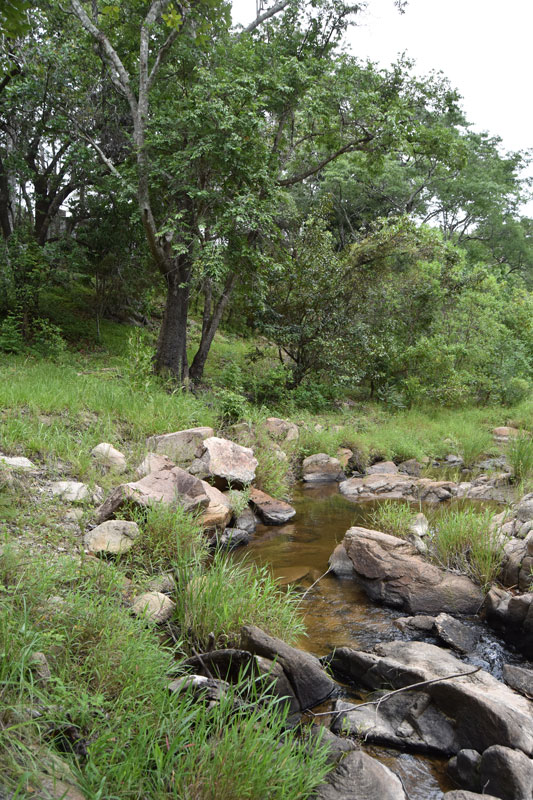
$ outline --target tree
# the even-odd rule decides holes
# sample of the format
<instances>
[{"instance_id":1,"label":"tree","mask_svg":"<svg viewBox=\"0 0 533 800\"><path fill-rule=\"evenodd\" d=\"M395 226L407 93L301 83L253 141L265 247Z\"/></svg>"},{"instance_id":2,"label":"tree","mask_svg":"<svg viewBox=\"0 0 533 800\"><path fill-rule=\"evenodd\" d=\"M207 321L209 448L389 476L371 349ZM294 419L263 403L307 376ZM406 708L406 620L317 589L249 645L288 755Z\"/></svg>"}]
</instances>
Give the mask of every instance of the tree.
<instances>
[{"instance_id":1,"label":"tree","mask_svg":"<svg viewBox=\"0 0 533 800\"><path fill-rule=\"evenodd\" d=\"M178 381L186 382L190 374L187 353L187 315L193 285L202 285L206 296L202 341L192 365L192 376L199 381L213 335L240 274L262 262L262 245L276 211L275 194L309 178L345 152L383 148L391 129L382 130L388 93L389 108L395 88L382 79L377 110L370 94L380 81L374 69L363 70L348 58L333 59L332 54L351 15L359 6L348 7L336 0L307 3L280 0L243 31L230 32L226 6L199 3L179 11L169 2L152 2L138 29L138 58L117 23L123 14L123 30L133 31L137 7L87 6L79 0L71 0L72 9L96 45L116 89L128 101L134 147L136 195L150 252L163 277L168 297L156 355L156 368L172 373ZM198 276L198 266L216 265L215 273ZM122 178L113 161L100 152L109 169ZM213 299L213 285L222 287L218 299ZM240 263L237 270L230 267L230 261Z\"/></svg>"}]
</instances>

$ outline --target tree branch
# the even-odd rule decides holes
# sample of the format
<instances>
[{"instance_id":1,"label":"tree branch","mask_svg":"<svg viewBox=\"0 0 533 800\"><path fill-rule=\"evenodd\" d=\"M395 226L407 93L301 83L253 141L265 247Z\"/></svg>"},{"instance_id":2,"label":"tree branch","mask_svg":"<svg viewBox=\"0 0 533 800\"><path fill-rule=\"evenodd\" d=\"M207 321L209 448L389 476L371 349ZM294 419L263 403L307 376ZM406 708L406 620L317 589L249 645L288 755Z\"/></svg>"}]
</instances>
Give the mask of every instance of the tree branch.
<instances>
[{"instance_id":1,"label":"tree branch","mask_svg":"<svg viewBox=\"0 0 533 800\"><path fill-rule=\"evenodd\" d=\"M291 186L302 181L318 172L329 163L345 153L361 148L362 145L370 143L373 140L374 136L370 134L363 139L354 142L350 142L328 156L318 163L303 172L281 180L277 182L279 186Z\"/></svg>"},{"instance_id":2,"label":"tree branch","mask_svg":"<svg viewBox=\"0 0 533 800\"><path fill-rule=\"evenodd\" d=\"M71 0L71 5L74 12L80 21L83 27L96 41L100 45L102 54L106 63L110 68L111 78L115 87L121 91L126 97L129 103L133 113L135 113L137 108L137 101L131 88L129 76L120 58L108 39L105 35L91 20L85 10L80 0Z\"/></svg>"},{"instance_id":3,"label":"tree branch","mask_svg":"<svg viewBox=\"0 0 533 800\"><path fill-rule=\"evenodd\" d=\"M261 14L251 23L247 27L243 29L242 33L251 33L261 24L286 8L289 4L291 0L280 0L276 4L262 14Z\"/></svg>"}]
</instances>

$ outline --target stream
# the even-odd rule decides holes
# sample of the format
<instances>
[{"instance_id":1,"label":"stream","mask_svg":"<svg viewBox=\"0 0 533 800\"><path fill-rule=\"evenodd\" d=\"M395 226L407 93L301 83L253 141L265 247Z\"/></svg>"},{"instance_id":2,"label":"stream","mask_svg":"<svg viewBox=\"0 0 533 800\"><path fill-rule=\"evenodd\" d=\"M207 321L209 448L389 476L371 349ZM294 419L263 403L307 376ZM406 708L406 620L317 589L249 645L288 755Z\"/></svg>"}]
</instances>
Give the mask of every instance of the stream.
<instances>
[{"instance_id":1,"label":"stream","mask_svg":"<svg viewBox=\"0 0 533 800\"><path fill-rule=\"evenodd\" d=\"M282 583L291 583L307 589L328 570L328 559L337 543L341 542L347 529L354 525L372 527L369 518L376 503L354 503L342 496L336 483L309 487L302 485L295 487L291 502L298 513L290 523L279 527L259 525L249 545L235 552L235 559L247 558L260 565L267 565ZM406 638L393 623L395 619L407 614L372 603L352 579L326 575L310 591L302 602L308 634L295 645L320 657L329 654L334 648L343 646L367 650L380 641ZM410 800L441 800L443 792L456 788L447 777L445 769L447 760L402 752L393 749L367 745L364 750L384 763L401 778ZM515 659L496 638L486 632L484 650L479 659L469 659L470 663L480 663L498 677L502 662ZM340 687L347 700L357 702L358 695L353 695L348 687Z\"/></svg>"}]
</instances>

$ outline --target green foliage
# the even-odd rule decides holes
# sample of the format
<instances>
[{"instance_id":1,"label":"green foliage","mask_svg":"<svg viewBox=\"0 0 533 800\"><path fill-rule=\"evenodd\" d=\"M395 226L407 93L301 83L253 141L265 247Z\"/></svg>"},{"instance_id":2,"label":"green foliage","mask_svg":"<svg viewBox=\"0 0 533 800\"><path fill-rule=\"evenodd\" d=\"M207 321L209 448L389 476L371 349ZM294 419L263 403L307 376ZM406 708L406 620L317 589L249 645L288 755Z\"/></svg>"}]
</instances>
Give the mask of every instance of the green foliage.
<instances>
[{"instance_id":1,"label":"green foliage","mask_svg":"<svg viewBox=\"0 0 533 800\"><path fill-rule=\"evenodd\" d=\"M217 388L214 394L220 417L223 423L229 424L237 422L244 419L248 415L249 407L247 400L243 395L230 389L221 388Z\"/></svg>"},{"instance_id":2,"label":"green foliage","mask_svg":"<svg viewBox=\"0 0 533 800\"><path fill-rule=\"evenodd\" d=\"M0 325L0 350L6 353L19 354L24 350L25 344L21 329L21 321L14 314L10 313L5 318Z\"/></svg>"},{"instance_id":3,"label":"green foliage","mask_svg":"<svg viewBox=\"0 0 533 800\"><path fill-rule=\"evenodd\" d=\"M409 534L411 525L414 519L414 513L412 508L409 504L396 502L388 500L376 505L370 516L370 521L376 530L391 534L400 537L405 537Z\"/></svg>"},{"instance_id":4,"label":"green foliage","mask_svg":"<svg viewBox=\"0 0 533 800\"><path fill-rule=\"evenodd\" d=\"M304 625L298 610L298 595L291 590L281 590L267 568L258 568L247 562L234 563L223 553L217 551L209 568L189 575L176 609L177 620L188 641L200 649L207 646L210 633L214 634L217 644L221 646L234 646L238 644L241 627L245 624L254 624L273 635L291 643L304 633Z\"/></svg>"},{"instance_id":5,"label":"green foliage","mask_svg":"<svg viewBox=\"0 0 533 800\"><path fill-rule=\"evenodd\" d=\"M128 342L126 352L122 360L122 367L124 376L131 389L135 391L149 391L154 387L155 379L153 367L153 341L147 332L140 328L134 328L128 338Z\"/></svg>"},{"instance_id":6,"label":"green foliage","mask_svg":"<svg viewBox=\"0 0 533 800\"><path fill-rule=\"evenodd\" d=\"M24 558L5 546L0 555L0 654L9 652L9 658L0 657L0 680L2 687L2 708L0 714L0 765L3 787L22 797L39 785L38 775L52 758L61 759L69 766L85 797L97 800L105 784L105 796L135 800L140 794L149 800L168 797L213 800L217 798L263 797L269 800L302 800L309 798L328 770L325 748L310 748L286 727L287 710L265 692L252 686L247 675L213 708L193 698L191 692L173 693L168 691L169 675L182 677L178 648L164 647L153 630L138 623L120 603L122 576L113 564L98 564L65 558L57 562ZM67 729L75 731L88 750L83 760L68 752L57 753L54 742L61 746L61 733ZM40 686L31 668L32 653L45 652L52 672L51 680ZM39 716L26 712L38 706ZM62 599L50 600L52 594Z\"/></svg>"},{"instance_id":7,"label":"green foliage","mask_svg":"<svg viewBox=\"0 0 533 800\"><path fill-rule=\"evenodd\" d=\"M132 515L141 528L141 532L135 541L135 546L128 553L126 559L145 571L155 573L174 569L185 572L204 562L208 551L208 544L201 525L194 517L180 506L173 507L162 503L155 503L143 511L134 511Z\"/></svg>"},{"instance_id":8,"label":"green foliage","mask_svg":"<svg viewBox=\"0 0 533 800\"><path fill-rule=\"evenodd\" d=\"M533 437L529 434L522 434L511 440L508 446L507 456L513 475L515 481L529 483L533 478Z\"/></svg>"},{"instance_id":9,"label":"green foliage","mask_svg":"<svg viewBox=\"0 0 533 800\"><path fill-rule=\"evenodd\" d=\"M437 563L447 568L465 573L487 590L497 578L501 570L504 555L502 542L498 530L491 525L494 512L490 510L479 511L473 508L459 509L452 508L440 511L433 519L430 525L431 536L429 541L431 554Z\"/></svg>"}]
</instances>

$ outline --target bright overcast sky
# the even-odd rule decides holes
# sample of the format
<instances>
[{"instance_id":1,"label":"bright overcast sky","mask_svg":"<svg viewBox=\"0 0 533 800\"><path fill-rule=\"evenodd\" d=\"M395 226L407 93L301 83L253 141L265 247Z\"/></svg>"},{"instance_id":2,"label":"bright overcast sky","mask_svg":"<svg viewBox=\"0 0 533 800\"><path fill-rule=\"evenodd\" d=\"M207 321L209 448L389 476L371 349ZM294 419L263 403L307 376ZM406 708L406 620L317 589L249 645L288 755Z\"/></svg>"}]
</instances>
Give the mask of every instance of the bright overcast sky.
<instances>
[{"instance_id":1,"label":"bright overcast sky","mask_svg":"<svg viewBox=\"0 0 533 800\"><path fill-rule=\"evenodd\" d=\"M369 0L367 11L358 17L358 26L349 31L348 40L352 53L361 58L368 58L386 67L403 52L416 61L416 73L421 74L434 70L441 70L463 97L463 107L469 120L476 128L500 136L506 150L533 148L533 0L413 0L409 0L405 14L401 15L394 6L394 0ZM255 17L255 0L233 0L234 21L244 23Z\"/></svg>"}]
</instances>

